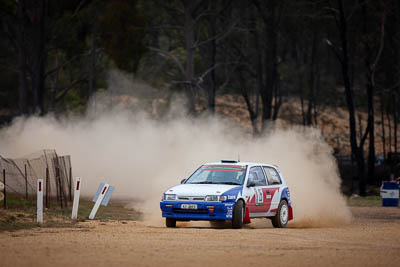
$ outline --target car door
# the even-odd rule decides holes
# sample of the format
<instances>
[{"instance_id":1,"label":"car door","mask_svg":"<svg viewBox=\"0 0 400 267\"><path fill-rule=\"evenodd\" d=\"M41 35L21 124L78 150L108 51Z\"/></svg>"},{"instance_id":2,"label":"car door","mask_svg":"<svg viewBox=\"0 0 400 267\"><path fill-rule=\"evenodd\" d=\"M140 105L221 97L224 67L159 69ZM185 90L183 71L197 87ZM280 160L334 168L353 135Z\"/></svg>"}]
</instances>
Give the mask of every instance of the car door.
<instances>
[{"instance_id":1,"label":"car door","mask_svg":"<svg viewBox=\"0 0 400 267\"><path fill-rule=\"evenodd\" d=\"M249 173L248 181L255 182L252 186L247 188L248 194L248 198L247 205L251 217L261 217L265 215L269 208L269 204L267 207L265 200L266 200L266 196L267 184L265 175L261 166L254 166L250 168Z\"/></svg>"},{"instance_id":2,"label":"car door","mask_svg":"<svg viewBox=\"0 0 400 267\"><path fill-rule=\"evenodd\" d=\"M263 169L267 178L267 182L268 184L266 187L266 206L268 206L268 212L276 213L278 206L280 202L280 196L282 192L282 182L279 174L275 168L270 166L263 166Z\"/></svg>"}]
</instances>

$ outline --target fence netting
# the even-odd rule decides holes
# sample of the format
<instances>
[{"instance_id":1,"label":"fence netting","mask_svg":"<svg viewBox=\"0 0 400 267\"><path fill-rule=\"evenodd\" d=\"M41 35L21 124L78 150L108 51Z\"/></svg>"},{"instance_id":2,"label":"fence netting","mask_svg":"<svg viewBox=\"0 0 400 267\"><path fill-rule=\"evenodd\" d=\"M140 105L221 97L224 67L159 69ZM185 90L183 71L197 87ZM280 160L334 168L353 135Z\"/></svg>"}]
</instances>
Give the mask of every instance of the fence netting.
<instances>
[{"instance_id":1,"label":"fence netting","mask_svg":"<svg viewBox=\"0 0 400 267\"><path fill-rule=\"evenodd\" d=\"M50 201L56 200L61 207L68 207L68 202L72 200L72 173L71 158L69 155L61 156L58 155L55 150L42 150L23 157L14 159L7 158L0 156L0 162L1 180L3 183L4 173L6 179L5 186L7 194L16 195L28 199L36 196L36 187L37 179L43 179L44 183L44 201L47 207L49 207Z\"/></svg>"}]
</instances>

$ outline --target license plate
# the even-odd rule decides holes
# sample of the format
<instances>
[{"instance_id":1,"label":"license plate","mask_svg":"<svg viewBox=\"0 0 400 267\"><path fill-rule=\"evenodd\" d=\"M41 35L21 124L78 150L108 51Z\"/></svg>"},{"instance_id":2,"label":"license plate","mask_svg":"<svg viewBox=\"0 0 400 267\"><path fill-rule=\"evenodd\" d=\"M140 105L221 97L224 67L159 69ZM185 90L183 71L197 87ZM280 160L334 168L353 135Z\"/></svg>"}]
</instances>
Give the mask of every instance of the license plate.
<instances>
[{"instance_id":1,"label":"license plate","mask_svg":"<svg viewBox=\"0 0 400 267\"><path fill-rule=\"evenodd\" d=\"M181 209L184 209L193 210L197 209L197 204L181 204Z\"/></svg>"}]
</instances>

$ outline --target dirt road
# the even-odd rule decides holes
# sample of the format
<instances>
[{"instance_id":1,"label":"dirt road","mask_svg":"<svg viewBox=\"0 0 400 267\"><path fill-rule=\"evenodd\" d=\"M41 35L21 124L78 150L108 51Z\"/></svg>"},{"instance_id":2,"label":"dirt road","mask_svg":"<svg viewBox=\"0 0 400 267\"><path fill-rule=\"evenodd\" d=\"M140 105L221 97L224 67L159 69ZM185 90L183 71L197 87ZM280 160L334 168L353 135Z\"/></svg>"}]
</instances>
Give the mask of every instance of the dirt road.
<instances>
[{"instance_id":1,"label":"dirt road","mask_svg":"<svg viewBox=\"0 0 400 267\"><path fill-rule=\"evenodd\" d=\"M239 230L209 228L207 223L197 224L184 224L175 229L169 229L159 226L151 226L141 222L81 222L79 228L40 228L0 233L0 266L153 266L265 266L269 265L278 266L400 266L400 208L363 207L351 208L354 218L353 223L349 225L329 228L300 228L272 229L269 221L257 220L254 226Z\"/></svg>"}]
</instances>

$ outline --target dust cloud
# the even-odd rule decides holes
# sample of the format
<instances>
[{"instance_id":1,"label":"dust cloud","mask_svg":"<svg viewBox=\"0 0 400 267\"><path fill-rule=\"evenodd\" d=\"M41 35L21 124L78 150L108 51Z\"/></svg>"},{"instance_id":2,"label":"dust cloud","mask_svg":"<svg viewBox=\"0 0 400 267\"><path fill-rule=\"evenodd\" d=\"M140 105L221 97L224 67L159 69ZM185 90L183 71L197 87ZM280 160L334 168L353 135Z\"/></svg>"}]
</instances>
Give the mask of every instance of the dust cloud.
<instances>
[{"instance_id":1,"label":"dust cloud","mask_svg":"<svg viewBox=\"0 0 400 267\"><path fill-rule=\"evenodd\" d=\"M43 149L54 148L58 153L71 155L74 177L82 177L82 195L92 196L100 182L108 182L116 187L113 197L134 199L135 207L145 212L148 218L161 222L161 213L159 207L159 201L164 190L179 183L181 179L188 177L198 166L206 162L218 161L222 159L236 159L239 153L241 161L250 161L271 163L279 166L290 188L295 220L290 225L297 227L315 227L332 226L349 222L351 218L350 212L340 191L340 180L336 163L331 148L323 139L319 131L311 128L296 128L289 130L274 130L264 137L255 139L243 134L241 130L216 117L205 117L194 120L183 117L165 116L169 119L153 119L145 113L114 107L98 112L95 117L90 111L81 116L67 116L57 119L51 115L43 117L32 116L27 118L20 117L15 119L11 125L0 130L0 152L2 156L13 158Z\"/></svg>"}]
</instances>

